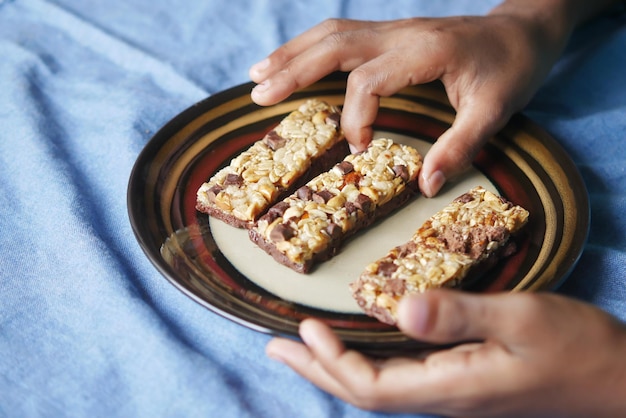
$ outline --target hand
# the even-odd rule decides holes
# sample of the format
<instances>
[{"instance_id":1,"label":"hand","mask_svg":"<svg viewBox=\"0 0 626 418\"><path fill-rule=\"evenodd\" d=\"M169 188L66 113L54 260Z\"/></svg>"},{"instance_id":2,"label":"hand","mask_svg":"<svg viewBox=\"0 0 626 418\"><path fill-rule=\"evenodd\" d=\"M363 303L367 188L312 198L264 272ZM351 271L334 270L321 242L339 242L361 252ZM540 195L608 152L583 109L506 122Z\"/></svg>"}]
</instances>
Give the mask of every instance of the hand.
<instances>
[{"instance_id":1,"label":"hand","mask_svg":"<svg viewBox=\"0 0 626 418\"><path fill-rule=\"evenodd\" d=\"M446 181L466 169L487 139L505 125L513 113L521 109L528 102L559 55L569 32L563 30L554 35L535 20L520 15L503 12L482 17L456 17L433 19L420 18L382 22L373 22L331 19L309 30L280 47L265 60L250 69L250 77L259 84L252 90L252 99L258 104L269 105L279 102L296 90L311 84L326 75L337 70L349 72L341 125L354 152L364 149L372 137L372 125L376 118L380 96L390 96L406 86L440 79L445 86L450 102L458 113L451 128L441 136L425 158L420 178L420 187L425 196L434 196Z\"/></svg>"},{"instance_id":2,"label":"hand","mask_svg":"<svg viewBox=\"0 0 626 418\"><path fill-rule=\"evenodd\" d=\"M448 290L439 290L404 298L399 306L399 328L414 339L436 343L451 343L461 341L482 341L433 352L422 359L400 358L373 360L355 351L347 350L332 331L321 322L310 319L302 322L300 332L304 344L284 339L274 339L267 346L267 355L285 363L322 389L360 408L392 412L428 413L468 417L563 416L600 417L626 416L626 328L612 317L589 305L552 294L517 293L490 295L476 295Z\"/></svg>"}]
</instances>

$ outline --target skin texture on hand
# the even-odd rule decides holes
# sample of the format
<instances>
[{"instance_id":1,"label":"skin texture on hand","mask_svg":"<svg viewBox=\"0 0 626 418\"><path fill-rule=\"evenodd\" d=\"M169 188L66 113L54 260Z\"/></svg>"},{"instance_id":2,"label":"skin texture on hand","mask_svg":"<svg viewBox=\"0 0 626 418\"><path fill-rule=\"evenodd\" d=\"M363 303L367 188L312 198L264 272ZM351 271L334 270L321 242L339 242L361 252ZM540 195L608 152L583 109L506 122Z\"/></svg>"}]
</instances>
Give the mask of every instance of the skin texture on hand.
<instances>
[{"instance_id":1,"label":"skin texture on hand","mask_svg":"<svg viewBox=\"0 0 626 418\"><path fill-rule=\"evenodd\" d=\"M372 124L376 118L380 96L391 96L405 86L439 80L444 84L449 99L457 114L452 127L439 138L425 158L420 181L421 191L428 196L435 195L445 181L466 169L486 140L505 125L513 113L527 104L565 45L562 41L551 41L532 20L505 14L491 16L457 17L432 19L418 18L385 22L370 22L333 19L326 21L288 42L250 70L252 80L259 83L252 92L252 99L263 106L279 102L296 90L309 85L333 71L349 71L345 101L343 106L342 127L354 151L363 150L372 138Z\"/></svg>"},{"instance_id":2,"label":"skin texture on hand","mask_svg":"<svg viewBox=\"0 0 626 418\"><path fill-rule=\"evenodd\" d=\"M267 355L287 364L298 373L324 390L360 408L380 411L441 414L446 416L485 417L547 416L552 417L607 417L626 416L626 329L612 317L589 305L552 294L536 295L525 293L478 296L450 290L439 290L403 299L399 309L399 328L412 338L435 343L448 343L460 341L480 341L430 353L421 358L393 358L385 360L373 360L355 351L347 350L327 326L316 320L305 320L299 329L304 344L284 339L274 339L267 346Z\"/></svg>"}]
</instances>

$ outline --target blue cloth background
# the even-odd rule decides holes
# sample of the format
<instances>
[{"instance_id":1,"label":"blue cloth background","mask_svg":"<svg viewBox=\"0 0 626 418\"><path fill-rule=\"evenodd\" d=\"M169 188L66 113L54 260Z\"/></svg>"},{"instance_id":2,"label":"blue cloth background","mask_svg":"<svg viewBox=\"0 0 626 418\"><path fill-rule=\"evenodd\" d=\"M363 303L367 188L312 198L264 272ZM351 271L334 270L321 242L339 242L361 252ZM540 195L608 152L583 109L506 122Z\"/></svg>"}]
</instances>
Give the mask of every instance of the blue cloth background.
<instances>
[{"instance_id":1,"label":"blue cloth background","mask_svg":"<svg viewBox=\"0 0 626 418\"><path fill-rule=\"evenodd\" d=\"M178 2L171 0L0 0L0 307L0 417L380 417L385 415L361 411L323 393L283 366L265 358L264 347L269 338L229 322L194 303L164 280L143 254L131 230L126 211L126 187L135 158L154 132L185 108L215 92L248 81L247 68L287 40L328 17L384 19L424 15L483 14L497 1L371 1L213 0ZM588 244L575 271L560 291L596 304L626 321L626 75L626 20L623 15L602 18L578 31L564 56L525 113L556 137L573 157L584 177L591 197L592 223Z\"/></svg>"}]
</instances>

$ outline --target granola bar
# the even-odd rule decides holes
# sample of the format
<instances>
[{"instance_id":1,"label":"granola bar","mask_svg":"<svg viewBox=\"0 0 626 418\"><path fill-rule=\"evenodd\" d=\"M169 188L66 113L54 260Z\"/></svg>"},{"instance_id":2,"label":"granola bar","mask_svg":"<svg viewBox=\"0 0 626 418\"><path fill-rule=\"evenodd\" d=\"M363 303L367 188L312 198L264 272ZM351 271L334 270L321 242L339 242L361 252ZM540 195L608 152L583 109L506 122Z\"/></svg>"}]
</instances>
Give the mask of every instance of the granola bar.
<instances>
[{"instance_id":1,"label":"granola bar","mask_svg":"<svg viewBox=\"0 0 626 418\"><path fill-rule=\"evenodd\" d=\"M320 100L310 99L286 117L271 131L245 151L231 160L230 164L217 172L209 181L201 185L197 193L196 209L222 220L231 225L242 228L250 228L262 213L279 199L288 195L306 180L328 169L343 158L349 151L340 128L340 110Z\"/></svg>"},{"instance_id":2,"label":"granola bar","mask_svg":"<svg viewBox=\"0 0 626 418\"><path fill-rule=\"evenodd\" d=\"M315 263L328 259L335 255L344 241L350 236L402 205L417 194L417 177L422 164L422 157L414 148L396 143L389 139L382 138L373 141L363 153L348 156L330 170L316 177L270 209L249 232L250 238L279 262L301 273L308 273Z\"/></svg>"},{"instance_id":3,"label":"granola bar","mask_svg":"<svg viewBox=\"0 0 626 418\"><path fill-rule=\"evenodd\" d=\"M368 265L360 277L350 285L353 296L365 313L389 324L395 324L397 304L403 295L435 288L457 286L471 274L485 271L501 258L509 256L516 250L513 241L509 239L516 234L526 225L529 215L528 211L481 187L476 187L456 199L425 222L408 242L389 251L387 255Z\"/></svg>"}]
</instances>

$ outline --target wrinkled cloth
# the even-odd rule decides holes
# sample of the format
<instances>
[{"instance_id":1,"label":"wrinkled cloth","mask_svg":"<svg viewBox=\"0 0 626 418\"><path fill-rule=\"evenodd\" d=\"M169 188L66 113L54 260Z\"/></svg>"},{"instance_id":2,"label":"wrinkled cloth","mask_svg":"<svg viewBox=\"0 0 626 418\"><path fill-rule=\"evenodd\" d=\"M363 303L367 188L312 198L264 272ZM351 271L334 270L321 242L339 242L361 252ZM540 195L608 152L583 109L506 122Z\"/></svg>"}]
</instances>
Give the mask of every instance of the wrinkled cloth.
<instances>
[{"instance_id":1,"label":"wrinkled cloth","mask_svg":"<svg viewBox=\"0 0 626 418\"><path fill-rule=\"evenodd\" d=\"M176 2L172 0L0 0L0 285L0 416L13 417L382 417L387 415L360 410L320 391L285 366L267 359L263 351L269 337L240 326L207 310L176 290L151 264L136 241L127 215L126 192L131 169L139 153L155 132L179 112L210 95L248 81L248 67L294 36L329 17L379 20L415 16L485 14L497 1L371 1L215 0ZM597 19L577 31L565 53L524 113L555 137L569 153L582 174L590 195L592 219L588 242L577 266L558 291L592 303L626 321L626 109L626 18L617 14Z\"/></svg>"}]
</instances>

